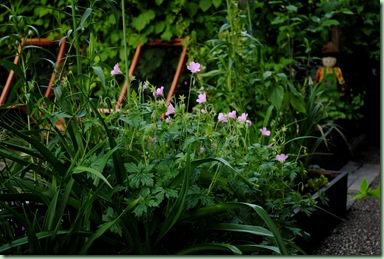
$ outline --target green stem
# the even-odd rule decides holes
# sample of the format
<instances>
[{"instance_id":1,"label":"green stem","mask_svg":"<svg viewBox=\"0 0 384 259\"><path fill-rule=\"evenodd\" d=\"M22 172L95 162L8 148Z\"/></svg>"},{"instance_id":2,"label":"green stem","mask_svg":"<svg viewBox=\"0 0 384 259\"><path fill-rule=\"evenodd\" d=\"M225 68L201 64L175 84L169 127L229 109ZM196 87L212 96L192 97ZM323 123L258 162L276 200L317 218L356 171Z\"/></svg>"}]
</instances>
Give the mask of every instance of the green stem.
<instances>
[{"instance_id":1,"label":"green stem","mask_svg":"<svg viewBox=\"0 0 384 259\"><path fill-rule=\"evenodd\" d=\"M122 14L123 32L123 40L124 48L125 66L125 72L127 83L127 104L129 104L130 94L130 84L131 86L130 78L128 72L128 56L127 41L126 32L125 13L125 1L123 0L121 1L122 7Z\"/></svg>"},{"instance_id":2,"label":"green stem","mask_svg":"<svg viewBox=\"0 0 384 259\"><path fill-rule=\"evenodd\" d=\"M77 74L79 75L81 74L81 70L80 53L79 38L77 28L75 8L75 0L72 0L71 3L72 18L74 34L75 45L76 55L77 70Z\"/></svg>"}]
</instances>

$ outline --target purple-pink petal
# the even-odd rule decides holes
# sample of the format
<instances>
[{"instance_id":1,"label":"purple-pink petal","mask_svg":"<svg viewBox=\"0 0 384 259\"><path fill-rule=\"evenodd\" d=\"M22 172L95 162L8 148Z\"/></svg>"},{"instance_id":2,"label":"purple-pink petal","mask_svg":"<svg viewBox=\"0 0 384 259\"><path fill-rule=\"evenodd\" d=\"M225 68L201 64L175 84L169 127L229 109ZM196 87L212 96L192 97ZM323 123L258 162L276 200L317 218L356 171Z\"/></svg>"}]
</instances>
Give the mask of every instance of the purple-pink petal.
<instances>
[{"instance_id":1,"label":"purple-pink petal","mask_svg":"<svg viewBox=\"0 0 384 259\"><path fill-rule=\"evenodd\" d=\"M164 114L168 116L169 115L173 114L175 110L175 109L171 103L168 105L168 107L167 112Z\"/></svg>"},{"instance_id":2,"label":"purple-pink petal","mask_svg":"<svg viewBox=\"0 0 384 259\"><path fill-rule=\"evenodd\" d=\"M118 62L114 67L112 71L111 72L112 77L114 75L121 74L121 71L118 65Z\"/></svg>"},{"instance_id":3,"label":"purple-pink petal","mask_svg":"<svg viewBox=\"0 0 384 259\"><path fill-rule=\"evenodd\" d=\"M248 115L247 113L242 113L242 115L238 117L238 121L243 122L245 122Z\"/></svg>"},{"instance_id":4,"label":"purple-pink petal","mask_svg":"<svg viewBox=\"0 0 384 259\"><path fill-rule=\"evenodd\" d=\"M203 93L198 95L198 99L196 100L198 103L202 103L206 102L206 93Z\"/></svg>"},{"instance_id":5,"label":"purple-pink petal","mask_svg":"<svg viewBox=\"0 0 384 259\"><path fill-rule=\"evenodd\" d=\"M191 73L195 73L200 71L200 64L196 62L192 61L191 61L187 67L187 69L191 71Z\"/></svg>"},{"instance_id":6,"label":"purple-pink petal","mask_svg":"<svg viewBox=\"0 0 384 259\"><path fill-rule=\"evenodd\" d=\"M262 135L266 136L270 136L270 133L272 133L265 128L267 127L264 127L260 129L260 131L262 134Z\"/></svg>"},{"instance_id":7,"label":"purple-pink petal","mask_svg":"<svg viewBox=\"0 0 384 259\"><path fill-rule=\"evenodd\" d=\"M288 157L288 156L284 154L279 154L281 155L276 155L276 158L275 159L280 162L284 162Z\"/></svg>"},{"instance_id":8,"label":"purple-pink petal","mask_svg":"<svg viewBox=\"0 0 384 259\"><path fill-rule=\"evenodd\" d=\"M236 112L234 109L233 111L228 113L228 117L232 119L235 119L236 117Z\"/></svg>"}]
</instances>

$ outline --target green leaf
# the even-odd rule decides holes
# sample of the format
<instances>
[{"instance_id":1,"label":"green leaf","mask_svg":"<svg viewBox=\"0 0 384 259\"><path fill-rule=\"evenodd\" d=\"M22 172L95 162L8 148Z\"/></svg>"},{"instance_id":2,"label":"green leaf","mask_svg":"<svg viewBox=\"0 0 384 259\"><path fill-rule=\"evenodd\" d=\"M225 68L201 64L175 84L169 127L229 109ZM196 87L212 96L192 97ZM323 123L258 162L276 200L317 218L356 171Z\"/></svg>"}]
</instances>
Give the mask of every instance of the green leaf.
<instances>
[{"instance_id":1,"label":"green leaf","mask_svg":"<svg viewBox=\"0 0 384 259\"><path fill-rule=\"evenodd\" d=\"M295 110L301 113L305 114L307 113L306 109L306 105L303 97L301 96L294 95L293 93L289 93L289 99L290 103Z\"/></svg>"},{"instance_id":2,"label":"green leaf","mask_svg":"<svg viewBox=\"0 0 384 259\"><path fill-rule=\"evenodd\" d=\"M178 255L183 255L194 254L205 251L209 251L211 252L218 251L231 252L235 254L236 255L242 255L242 253L240 249L233 245L222 243L206 243L202 244L194 245L181 250L176 253Z\"/></svg>"},{"instance_id":3,"label":"green leaf","mask_svg":"<svg viewBox=\"0 0 384 259\"><path fill-rule=\"evenodd\" d=\"M368 182L366 178L363 178L363 179L360 185L360 192L364 194L367 192L368 188Z\"/></svg>"},{"instance_id":4,"label":"green leaf","mask_svg":"<svg viewBox=\"0 0 384 259\"><path fill-rule=\"evenodd\" d=\"M269 90L269 99L274 106L275 106L277 111L279 111L281 108L284 96L284 89L281 85L277 85L274 87L270 87Z\"/></svg>"},{"instance_id":5,"label":"green leaf","mask_svg":"<svg viewBox=\"0 0 384 259\"><path fill-rule=\"evenodd\" d=\"M155 18L155 12L152 10L148 10L146 11L141 13L138 17L134 18L132 22L132 26L139 31L143 30L150 22L151 20Z\"/></svg>"},{"instance_id":6,"label":"green leaf","mask_svg":"<svg viewBox=\"0 0 384 259\"><path fill-rule=\"evenodd\" d=\"M92 13L93 9L91 8L87 8L83 15L81 19L81 21L79 25L79 29L82 28L85 22L91 13Z\"/></svg>"},{"instance_id":7,"label":"green leaf","mask_svg":"<svg viewBox=\"0 0 384 259\"><path fill-rule=\"evenodd\" d=\"M159 6L163 3L164 0L155 0L156 5Z\"/></svg>"},{"instance_id":8,"label":"green leaf","mask_svg":"<svg viewBox=\"0 0 384 259\"><path fill-rule=\"evenodd\" d=\"M93 174L104 181L112 190L113 188L106 178L98 171L92 168L81 166L79 166L74 169L73 174L77 174L85 172L89 172L89 173Z\"/></svg>"},{"instance_id":9,"label":"green leaf","mask_svg":"<svg viewBox=\"0 0 384 259\"><path fill-rule=\"evenodd\" d=\"M95 240L101 236L115 224L119 219L136 205L140 199L141 198L138 198L128 205L120 215L114 220L107 223L103 225L90 237L82 248L79 253L80 254L85 255L88 250Z\"/></svg>"},{"instance_id":10,"label":"green leaf","mask_svg":"<svg viewBox=\"0 0 384 259\"><path fill-rule=\"evenodd\" d=\"M25 244L28 244L30 241L28 235L27 237L23 237L13 241L11 243L4 245L0 247L0 253L2 253L13 248L15 248ZM67 234L71 231L67 230L61 230L55 233L53 231L43 232L36 233L36 238L40 240L40 239L44 239L53 236L54 234L57 235L62 235Z\"/></svg>"},{"instance_id":11,"label":"green leaf","mask_svg":"<svg viewBox=\"0 0 384 259\"><path fill-rule=\"evenodd\" d=\"M336 26L340 25L340 24L337 20L331 19L330 20L326 20L322 25L323 27Z\"/></svg>"},{"instance_id":12,"label":"green leaf","mask_svg":"<svg viewBox=\"0 0 384 259\"><path fill-rule=\"evenodd\" d=\"M93 69L95 73L96 73L100 80L103 87L104 88L106 87L105 82L105 76L101 67L92 66Z\"/></svg>"},{"instance_id":13,"label":"green leaf","mask_svg":"<svg viewBox=\"0 0 384 259\"><path fill-rule=\"evenodd\" d=\"M186 8L185 6L186 11L191 18L196 14L198 10L198 6L197 4L193 2L189 2L188 4L187 2Z\"/></svg>"},{"instance_id":14,"label":"green leaf","mask_svg":"<svg viewBox=\"0 0 384 259\"><path fill-rule=\"evenodd\" d=\"M215 230L228 231L237 232L248 233L250 234L264 236L269 237L273 237L273 236L272 232L262 227L258 226L247 225L228 223L220 223L216 224L212 224L207 227L207 229Z\"/></svg>"},{"instance_id":15,"label":"green leaf","mask_svg":"<svg viewBox=\"0 0 384 259\"><path fill-rule=\"evenodd\" d=\"M170 230L176 223L179 220L180 216L184 210L185 205L189 187L189 178L191 174L192 171L191 166L191 154L190 148L187 153L186 159L186 163L184 173L182 187L181 189L178 197L174 203L172 207L161 227L158 235L155 242L155 245L158 245L161 240Z\"/></svg>"},{"instance_id":16,"label":"green leaf","mask_svg":"<svg viewBox=\"0 0 384 259\"><path fill-rule=\"evenodd\" d=\"M296 6L292 5L288 5L287 7L286 5L286 9L291 12L297 12L298 8Z\"/></svg>"},{"instance_id":17,"label":"green leaf","mask_svg":"<svg viewBox=\"0 0 384 259\"><path fill-rule=\"evenodd\" d=\"M222 0L213 0L212 2L215 7L216 8L220 7L221 3L222 5Z\"/></svg>"},{"instance_id":18,"label":"green leaf","mask_svg":"<svg viewBox=\"0 0 384 259\"><path fill-rule=\"evenodd\" d=\"M157 21L155 24L154 33L157 34L161 33L164 30L165 26L165 22L163 21Z\"/></svg>"},{"instance_id":19,"label":"green leaf","mask_svg":"<svg viewBox=\"0 0 384 259\"><path fill-rule=\"evenodd\" d=\"M199 5L200 9L204 10L202 11L205 12L210 8L212 4L211 0L200 0Z\"/></svg>"}]
</instances>

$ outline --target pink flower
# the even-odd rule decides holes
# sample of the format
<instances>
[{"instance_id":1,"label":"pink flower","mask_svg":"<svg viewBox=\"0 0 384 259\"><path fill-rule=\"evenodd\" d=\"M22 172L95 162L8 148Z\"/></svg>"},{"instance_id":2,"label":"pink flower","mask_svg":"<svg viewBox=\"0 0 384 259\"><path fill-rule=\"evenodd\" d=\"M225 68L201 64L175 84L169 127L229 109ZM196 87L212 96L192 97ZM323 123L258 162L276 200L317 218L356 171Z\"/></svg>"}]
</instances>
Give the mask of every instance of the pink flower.
<instances>
[{"instance_id":1,"label":"pink flower","mask_svg":"<svg viewBox=\"0 0 384 259\"><path fill-rule=\"evenodd\" d=\"M114 67L112 71L111 72L112 77L114 75L121 74L121 71L118 65L118 62Z\"/></svg>"},{"instance_id":2,"label":"pink flower","mask_svg":"<svg viewBox=\"0 0 384 259\"><path fill-rule=\"evenodd\" d=\"M201 113L206 113L208 112L204 109L201 109Z\"/></svg>"},{"instance_id":3,"label":"pink flower","mask_svg":"<svg viewBox=\"0 0 384 259\"><path fill-rule=\"evenodd\" d=\"M167 112L164 114L168 116L169 115L173 114L175 110L175 109L171 103L168 105L168 107Z\"/></svg>"},{"instance_id":4,"label":"pink flower","mask_svg":"<svg viewBox=\"0 0 384 259\"><path fill-rule=\"evenodd\" d=\"M195 73L200 71L200 64L195 62L191 61L187 67L187 69L191 71L191 73Z\"/></svg>"},{"instance_id":5,"label":"pink flower","mask_svg":"<svg viewBox=\"0 0 384 259\"><path fill-rule=\"evenodd\" d=\"M199 154L202 154L205 150L204 146L203 148L202 146L199 151Z\"/></svg>"},{"instance_id":6,"label":"pink flower","mask_svg":"<svg viewBox=\"0 0 384 259\"><path fill-rule=\"evenodd\" d=\"M266 129L266 127L262 128L261 127L260 131L262 134L262 135L266 136L270 136L270 134L271 132Z\"/></svg>"},{"instance_id":7,"label":"pink flower","mask_svg":"<svg viewBox=\"0 0 384 259\"><path fill-rule=\"evenodd\" d=\"M281 155L276 155L276 158L275 159L280 162L284 162L288 157L288 156L284 154L279 154Z\"/></svg>"},{"instance_id":8,"label":"pink flower","mask_svg":"<svg viewBox=\"0 0 384 259\"><path fill-rule=\"evenodd\" d=\"M236 111L235 110L233 111L228 113L228 117L234 119L236 118Z\"/></svg>"},{"instance_id":9,"label":"pink flower","mask_svg":"<svg viewBox=\"0 0 384 259\"><path fill-rule=\"evenodd\" d=\"M196 100L198 103L202 103L206 102L206 93L203 93L198 95L198 99Z\"/></svg>"},{"instance_id":10,"label":"pink flower","mask_svg":"<svg viewBox=\"0 0 384 259\"><path fill-rule=\"evenodd\" d=\"M242 115L238 117L238 121L243 122L245 122L248 115L247 113L242 113Z\"/></svg>"},{"instance_id":11,"label":"pink flower","mask_svg":"<svg viewBox=\"0 0 384 259\"><path fill-rule=\"evenodd\" d=\"M228 122L228 120L224 115L223 113L219 113L218 118L219 122L224 123Z\"/></svg>"},{"instance_id":12,"label":"pink flower","mask_svg":"<svg viewBox=\"0 0 384 259\"><path fill-rule=\"evenodd\" d=\"M147 87L146 84L146 83L145 81L142 85L142 91L144 92Z\"/></svg>"},{"instance_id":13,"label":"pink flower","mask_svg":"<svg viewBox=\"0 0 384 259\"><path fill-rule=\"evenodd\" d=\"M246 120L246 126L248 127L252 125L252 122L250 120Z\"/></svg>"},{"instance_id":14,"label":"pink flower","mask_svg":"<svg viewBox=\"0 0 384 259\"><path fill-rule=\"evenodd\" d=\"M164 86L161 87L156 89L155 93L154 91L154 96L158 96L163 95Z\"/></svg>"}]
</instances>

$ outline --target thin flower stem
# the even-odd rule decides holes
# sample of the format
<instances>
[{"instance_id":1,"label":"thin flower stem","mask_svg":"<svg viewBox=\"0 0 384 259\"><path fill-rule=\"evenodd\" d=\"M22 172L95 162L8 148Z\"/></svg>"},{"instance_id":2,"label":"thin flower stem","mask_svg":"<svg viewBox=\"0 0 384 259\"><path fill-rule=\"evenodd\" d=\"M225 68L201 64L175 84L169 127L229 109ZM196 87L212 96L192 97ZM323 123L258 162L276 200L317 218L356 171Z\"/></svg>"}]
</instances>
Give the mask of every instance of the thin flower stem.
<instances>
[{"instance_id":1,"label":"thin flower stem","mask_svg":"<svg viewBox=\"0 0 384 259\"><path fill-rule=\"evenodd\" d=\"M126 32L125 13L125 0L123 0L121 1L122 7L122 14L123 32L123 38L124 48L125 66L125 74L127 82L127 104L129 104L130 96L130 89L131 83L128 71L128 56L127 41Z\"/></svg>"}]
</instances>

